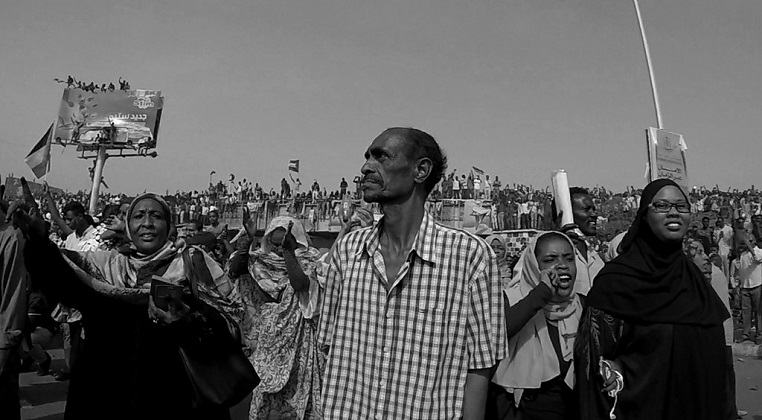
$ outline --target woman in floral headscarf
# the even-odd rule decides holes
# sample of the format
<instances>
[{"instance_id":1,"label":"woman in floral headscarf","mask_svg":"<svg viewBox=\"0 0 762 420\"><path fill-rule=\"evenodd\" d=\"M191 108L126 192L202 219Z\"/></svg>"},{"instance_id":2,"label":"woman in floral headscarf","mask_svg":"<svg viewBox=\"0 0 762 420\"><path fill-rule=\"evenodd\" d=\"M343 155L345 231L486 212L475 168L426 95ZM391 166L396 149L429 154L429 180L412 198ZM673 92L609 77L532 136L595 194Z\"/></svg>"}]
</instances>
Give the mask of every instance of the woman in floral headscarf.
<instances>
[{"instance_id":1,"label":"woman in floral headscarf","mask_svg":"<svg viewBox=\"0 0 762 420\"><path fill-rule=\"evenodd\" d=\"M511 256L508 252L508 244L504 236L496 234L494 234L487 237L485 240L493 250L496 256L500 274L501 283L504 289L507 289L513 285L511 281L512 275L512 269L511 264L512 260Z\"/></svg>"},{"instance_id":2,"label":"woman in floral headscarf","mask_svg":"<svg viewBox=\"0 0 762 420\"><path fill-rule=\"evenodd\" d=\"M311 246L302 224L295 219L286 216L273 218L266 230L259 249L251 247L248 253L248 270L239 279L240 292L245 306L245 312L242 328L250 359L262 381L253 393L250 409L250 419L285 418L310 418L320 393L320 374L322 364L316 344L316 332L320 286L317 280L316 271L319 251ZM231 268L235 266L242 267L241 259L247 256L238 251L231 260Z\"/></svg>"},{"instance_id":3,"label":"woman in floral headscarf","mask_svg":"<svg viewBox=\"0 0 762 420\"><path fill-rule=\"evenodd\" d=\"M14 222L27 236L25 252L27 268L32 278L45 293L82 312L87 336L87 344L72 371L66 406L66 418L153 419L229 419L229 410L224 407L195 407L190 382L178 350L180 341L192 340L204 347L234 340L236 326L242 314L236 290L220 268L201 249L178 247L170 238L171 223L169 206L160 196L144 193L132 202L127 212L127 234L132 247L112 251L62 252L49 240L35 202L24 181L25 207L12 212ZM163 309L157 306L150 296L150 285L153 275L159 275L167 282L183 287L187 292L180 298L175 298ZM189 285L192 277L198 284L199 300L192 296Z\"/></svg>"}]
</instances>

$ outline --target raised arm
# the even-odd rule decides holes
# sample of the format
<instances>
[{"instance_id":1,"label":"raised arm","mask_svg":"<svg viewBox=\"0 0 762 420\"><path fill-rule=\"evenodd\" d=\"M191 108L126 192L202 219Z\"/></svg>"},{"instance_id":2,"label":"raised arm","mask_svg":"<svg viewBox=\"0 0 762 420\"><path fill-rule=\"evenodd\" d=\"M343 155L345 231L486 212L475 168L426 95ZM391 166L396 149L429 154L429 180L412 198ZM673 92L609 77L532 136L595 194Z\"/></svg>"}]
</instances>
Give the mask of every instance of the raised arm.
<instances>
[{"instance_id":1,"label":"raised arm","mask_svg":"<svg viewBox=\"0 0 762 420\"><path fill-rule=\"evenodd\" d=\"M285 261L289 280L294 290L299 291L305 290L309 288L310 280L308 276L303 271L295 254L298 245L295 238L291 232L293 222L291 222L288 227L283 243L283 257Z\"/></svg>"},{"instance_id":2,"label":"raised arm","mask_svg":"<svg viewBox=\"0 0 762 420\"><path fill-rule=\"evenodd\" d=\"M47 187L47 184L45 184L45 195L47 203L47 208L51 215L51 218L56 224L62 232L64 234L64 238L71 234L74 231L68 225L62 217Z\"/></svg>"}]
</instances>

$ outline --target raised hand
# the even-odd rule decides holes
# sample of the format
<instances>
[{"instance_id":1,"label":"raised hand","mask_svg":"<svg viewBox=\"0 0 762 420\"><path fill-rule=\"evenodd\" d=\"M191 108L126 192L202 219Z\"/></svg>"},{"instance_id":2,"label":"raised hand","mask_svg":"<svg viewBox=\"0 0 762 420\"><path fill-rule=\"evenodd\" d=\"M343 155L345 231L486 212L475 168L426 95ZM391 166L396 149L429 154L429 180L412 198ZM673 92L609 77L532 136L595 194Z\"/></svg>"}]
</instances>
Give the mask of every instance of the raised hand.
<instances>
[{"instance_id":1,"label":"raised hand","mask_svg":"<svg viewBox=\"0 0 762 420\"><path fill-rule=\"evenodd\" d=\"M540 281L548 286L554 293L558 288L558 280L556 271L553 267L541 270L540 275Z\"/></svg>"},{"instance_id":2,"label":"raised hand","mask_svg":"<svg viewBox=\"0 0 762 420\"><path fill-rule=\"evenodd\" d=\"M251 241L256 235L256 222L252 219L247 207L244 204L243 209L243 213L242 222L248 236Z\"/></svg>"},{"instance_id":3,"label":"raised hand","mask_svg":"<svg viewBox=\"0 0 762 420\"><path fill-rule=\"evenodd\" d=\"M564 213L563 210L558 210L558 213L554 221L554 230L561 232L565 234L576 243L579 239L579 236L576 231L580 227L576 224L572 223L561 225L563 218Z\"/></svg>"},{"instance_id":4,"label":"raised hand","mask_svg":"<svg viewBox=\"0 0 762 420\"><path fill-rule=\"evenodd\" d=\"M292 232L293 222L289 222L288 228L287 228L285 237L284 237L282 245L283 249L287 251L294 251L298 248L298 244Z\"/></svg>"},{"instance_id":5,"label":"raised hand","mask_svg":"<svg viewBox=\"0 0 762 420\"><path fill-rule=\"evenodd\" d=\"M6 216L6 222L11 222L15 228L19 229L28 237L45 237L45 223L42 217L37 204L32 194L26 179L22 177L20 180L24 197L11 203Z\"/></svg>"}]
</instances>

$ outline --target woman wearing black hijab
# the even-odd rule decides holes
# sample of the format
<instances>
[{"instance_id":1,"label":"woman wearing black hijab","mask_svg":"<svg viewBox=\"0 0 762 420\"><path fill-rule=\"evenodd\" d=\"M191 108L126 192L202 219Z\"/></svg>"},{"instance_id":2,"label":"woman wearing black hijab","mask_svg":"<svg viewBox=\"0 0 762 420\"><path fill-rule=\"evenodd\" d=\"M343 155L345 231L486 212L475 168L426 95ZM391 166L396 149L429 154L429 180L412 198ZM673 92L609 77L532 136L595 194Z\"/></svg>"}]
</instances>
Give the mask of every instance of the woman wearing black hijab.
<instances>
[{"instance_id":1,"label":"woman wearing black hijab","mask_svg":"<svg viewBox=\"0 0 762 420\"><path fill-rule=\"evenodd\" d=\"M682 243L690 221L690 202L678 185L669 180L659 179L649 184L644 190L636 218L622 242L622 254L605 266L597 276L587 297L575 348L577 387L580 394L581 419L702 419L713 420L727 418L727 403L722 386L726 375L725 344L722 324L729 314L698 268L682 253Z\"/></svg>"}]
</instances>

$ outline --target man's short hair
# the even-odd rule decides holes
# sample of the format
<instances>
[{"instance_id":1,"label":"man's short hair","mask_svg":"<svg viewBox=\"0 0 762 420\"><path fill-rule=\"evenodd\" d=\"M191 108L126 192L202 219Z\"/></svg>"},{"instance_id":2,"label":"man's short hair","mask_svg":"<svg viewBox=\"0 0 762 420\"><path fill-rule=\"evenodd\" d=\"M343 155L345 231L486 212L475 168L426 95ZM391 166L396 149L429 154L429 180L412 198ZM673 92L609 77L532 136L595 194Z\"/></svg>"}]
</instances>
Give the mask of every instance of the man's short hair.
<instances>
[{"instance_id":1,"label":"man's short hair","mask_svg":"<svg viewBox=\"0 0 762 420\"><path fill-rule=\"evenodd\" d=\"M64 216L67 212L71 211L75 216L82 216L85 214L85 210L83 205L79 202L75 201L71 201L64 206L63 210Z\"/></svg>"},{"instance_id":2,"label":"man's short hair","mask_svg":"<svg viewBox=\"0 0 762 420\"><path fill-rule=\"evenodd\" d=\"M589 196L590 194L588 190L584 188L580 187L570 187L569 189L570 197L573 201L574 195L585 195ZM558 212L556 204L555 195L551 200L551 212L553 220L557 221Z\"/></svg>"},{"instance_id":3,"label":"man's short hair","mask_svg":"<svg viewBox=\"0 0 762 420\"><path fill-rule=\"evenodd\" d=\"M572 198L576 195L590 195L589 191L587 189L580 187L571 187L569 188L570 196Z\"/></svg>"},{"instance_id":4,"label":"man's short hair","mask_svg":"<svg viewBox=\"0 0 762 420\"><path fill-rule=\"evenodd\" d=\"M394 127L386 130L382 133L391 136L397 135L405 139L411 153L411 155L414 159L427 158L431 160L432 164L431 172L424 182L425 192L430 193L441 179L447 168L447 159L441 148L433 137L427 133L419 129L404 127Z\"/></svg>"},{"instance_id":5,"label":"man's short hair","mask_svg":"<svg viewBox=\"0 0 762 420\"><path fill-rule=\"evenodd\" d=\"M199 232L203 231L203 221L202 221L199 219L193 219L189 221L190 224L195 226L195 227Z\"/></svg>"}]
</instances>

